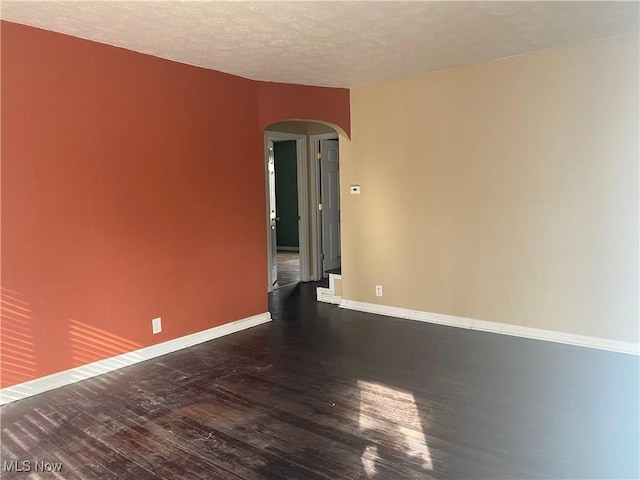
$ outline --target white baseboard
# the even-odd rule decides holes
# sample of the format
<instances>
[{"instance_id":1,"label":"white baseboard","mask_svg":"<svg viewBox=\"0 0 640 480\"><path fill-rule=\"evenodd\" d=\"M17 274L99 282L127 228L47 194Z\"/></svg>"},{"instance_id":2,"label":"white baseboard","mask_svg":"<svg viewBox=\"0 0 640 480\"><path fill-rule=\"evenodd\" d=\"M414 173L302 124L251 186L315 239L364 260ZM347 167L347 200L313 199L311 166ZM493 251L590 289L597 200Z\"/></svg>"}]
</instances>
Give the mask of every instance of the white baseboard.
<instances>
[{"instance_id":1,"label":"white baseboard","mask_svg":"<svg viewBox=\"0 0 640 480\"><path fill-rule=\"evenodd\" d=\"M317 287L316 291L317 293L317 301L334 304L338 305L341 304L342 298L341 296L335 295L335 280L341 280L341 275L335 274L329 274L329 288L321 287Z\"/></svg>"},{"instance_id":2,"label":"white baseboard","mask_svg":"<svg viewBox=\"0 0 640 480\"><path fill-rule=\"evenodd\" d=\"M492 322L468 318L407 309L396 307L346 300L342 300L339 305L343 308L382 315L442 325L521 337L605 350L621 353L640 355L640 345L636 343L619 341L579 335L502 323Z\"/></svg>"},{"instance_id":3,"label":"white baseboard","mask_svg":"<svg viewBox=\"0 0 640 480\"><path fill-rule=\"evenodd\" d=\"M232 322L137 350L43 377L5 388L0 390L0 406L8 403L106 373L163 355L207 341L259 325L271 321L270 311L257 315Z\"/></svg>"},{"instance_id":4,"label":"white baseboard","mask_svg":"<svg viewBox=\"0 0 640 480\"><path fill-rule=\"evenodd\" d=\"M283 246L277 246L277 250L280 251L300 252L299 251L299 247Z\"/></svg>"}]
</instances>

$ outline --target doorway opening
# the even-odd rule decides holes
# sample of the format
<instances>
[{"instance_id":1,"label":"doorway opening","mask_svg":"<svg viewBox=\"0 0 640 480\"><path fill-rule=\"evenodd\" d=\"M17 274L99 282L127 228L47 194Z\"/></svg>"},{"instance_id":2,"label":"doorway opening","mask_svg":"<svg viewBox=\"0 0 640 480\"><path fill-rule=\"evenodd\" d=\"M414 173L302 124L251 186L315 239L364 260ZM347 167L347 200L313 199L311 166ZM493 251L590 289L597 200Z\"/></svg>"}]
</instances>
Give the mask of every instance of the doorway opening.
<instances>
[{"instance_id":1,"label":"doorway opening","mask_svg":"<svg viewBox=\"0 0 640 480\"><path fill-rule=\"evenodd\" d=\"M331 126L315 122L297 121L276 122L265 129L265 169L267 204L268 290L300 282L319 280L340 269L339 157L338 134Z\"/></svg>"},{"instance_id":2,"label":"doorway opening","mask_svg":"<svg viewBox=\"0 0 640 480\"><path fill-rule=\"evenodd\" d=\"M269 185L272 190L269 194L275 197L271 202L270 215L274 217L275 232L276 258L277 269L275 279L274 288L295 284L300 281L300 222L298 193L297 162L297 149L296 140L273 140L274 174L274 183Z\"/></svg>"}]
</instances>

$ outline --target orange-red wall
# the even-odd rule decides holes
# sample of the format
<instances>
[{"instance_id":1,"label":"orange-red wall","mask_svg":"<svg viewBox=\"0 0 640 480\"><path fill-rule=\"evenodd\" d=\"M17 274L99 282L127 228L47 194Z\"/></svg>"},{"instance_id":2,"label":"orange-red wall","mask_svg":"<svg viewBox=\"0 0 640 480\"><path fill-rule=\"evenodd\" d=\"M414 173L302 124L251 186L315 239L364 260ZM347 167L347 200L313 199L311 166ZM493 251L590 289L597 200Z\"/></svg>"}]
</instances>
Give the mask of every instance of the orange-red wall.
<instances>
[{"instance_id":1,"label":"orange-red wall","mask_svg":"<svg viewBox=\"0 0 640 480\"><path fill-rule=\"evenodd\" d=\"M285 119L314 120L327 121L328 118L339 119L332 121L343 129L347 136L350 136L350 97L349 90L344 89L328 88L317 89L313 95L308 95L308 86L267 82L257 82L259 106L259 127L264 128L273 123Z\"/></svg>"},{"instance_id":2,"label":"orange-red wall","mask_svg":"<svg viewBox=\"0 0 640 480\"><path fill-rule=\"evenodd\" d=\"M267 311L266 280L265 198L262 144L265 125L286 118L306 118L331 122L349 132L349 92L345 90L257 82L25 26L2 22L1 41L2 268L1 379L4 387ZM151 318L163 317L163 333L151 334Z\"/></svg>"}]
</instances>

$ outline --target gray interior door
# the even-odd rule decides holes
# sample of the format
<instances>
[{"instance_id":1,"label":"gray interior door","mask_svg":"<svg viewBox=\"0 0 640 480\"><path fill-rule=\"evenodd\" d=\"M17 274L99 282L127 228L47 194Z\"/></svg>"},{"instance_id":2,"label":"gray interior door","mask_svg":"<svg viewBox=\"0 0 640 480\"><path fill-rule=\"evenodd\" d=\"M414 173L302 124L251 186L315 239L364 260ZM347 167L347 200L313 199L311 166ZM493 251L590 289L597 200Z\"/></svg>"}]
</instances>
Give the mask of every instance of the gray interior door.
<instances>
[{"instance_id":1,"label":"gray interior door","mask_svg":"<svg viewBox=\"0 0 640 480\"><path fill-rule=\"evenodd\" d=\"M321 199L322 206L321 217L322 239L323 269L323 276L327 276L324 272L335 269L340 268L341 264L340 229L340 199L339 176L339 157L338 140L321 140L320 145L321 161Z\"/></svg>"}]
</instances>

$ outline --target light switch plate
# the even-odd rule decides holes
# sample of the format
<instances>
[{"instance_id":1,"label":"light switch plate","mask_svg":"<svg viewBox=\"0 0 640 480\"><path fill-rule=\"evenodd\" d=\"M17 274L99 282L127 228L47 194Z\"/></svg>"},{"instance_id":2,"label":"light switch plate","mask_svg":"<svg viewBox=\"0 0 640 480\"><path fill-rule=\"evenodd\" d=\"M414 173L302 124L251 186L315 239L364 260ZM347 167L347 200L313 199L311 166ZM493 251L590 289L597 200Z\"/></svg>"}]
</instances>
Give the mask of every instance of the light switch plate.
<instances>
[{"instance_id":1,"label":"light switch plate","mask_svg":"<svg viewBox=\"0 0 640 480\"><path fill-rule=\"evenodd\" d=\"M356 195L361 193L361 189L360 185L351 185L350 188L350 193Z\"/></svg>"}]
</instances>

